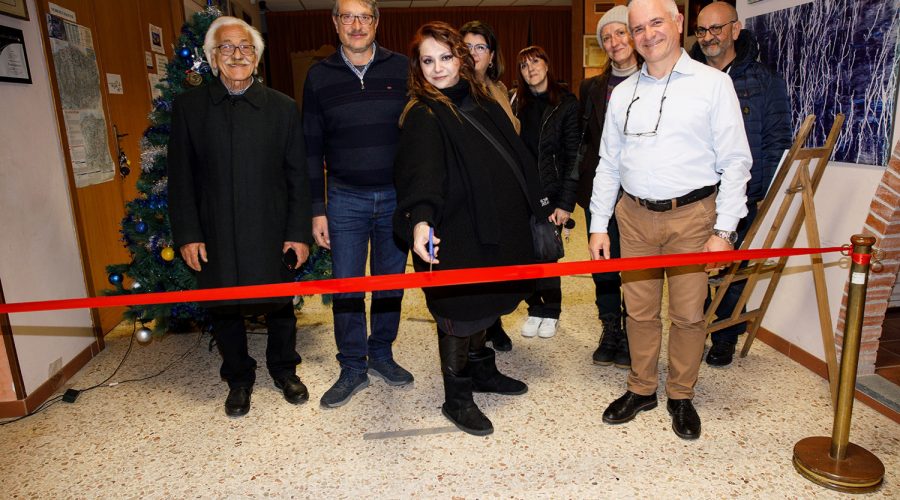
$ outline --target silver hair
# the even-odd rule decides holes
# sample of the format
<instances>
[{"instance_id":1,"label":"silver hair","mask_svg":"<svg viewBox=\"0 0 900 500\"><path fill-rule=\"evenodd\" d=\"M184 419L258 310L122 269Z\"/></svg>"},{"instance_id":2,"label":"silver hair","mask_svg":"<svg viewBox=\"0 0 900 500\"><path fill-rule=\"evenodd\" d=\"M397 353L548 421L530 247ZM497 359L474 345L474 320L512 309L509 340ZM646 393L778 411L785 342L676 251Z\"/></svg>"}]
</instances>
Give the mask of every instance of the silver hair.
<instances>
[{"instance_id":1,"label":"silver hair","mask_svg":"<svg viewBox=\"0 0 900 500\"><path fill-rule=\"evenodd\" d=\"M655 0L663 4L663 6L670 15L673 20L676 18L679 13L677 5L675 0ZM631 0L628 4L629 8L637 3L645 3L650 0Z\"/></svg>"},{"instance_id":2,"label":"silver hair","mask_svg":"<svg viewBox=\"0 0 900 500\"><path fill-rule=\"evenodd\" d=\"M214 64L214 51L217 45L217 34L219 30L226 27L235 26L245 29L248 33L252 42L256 49L256 58L257 64L261 61L265 45L261 35L253 26L240 19L229 16L221 16L211 23L204 40L203 50L211 68L213 75L218 76L218 69Z\"/></svg>"},{"instance_id":3,"label":"silver hair","mask_svg":"<svg viewBox=\"0 0 900 500\"><path fill-rule=\"evenodd\" d=\"M357 0L361 3L365 5L371 9L374 17L377 19L379 18L379 10L377 0ZM336 17L339 13L339 8L340 0L335 0L332 10L332 17Z\"/></svg>"}]
</instances>

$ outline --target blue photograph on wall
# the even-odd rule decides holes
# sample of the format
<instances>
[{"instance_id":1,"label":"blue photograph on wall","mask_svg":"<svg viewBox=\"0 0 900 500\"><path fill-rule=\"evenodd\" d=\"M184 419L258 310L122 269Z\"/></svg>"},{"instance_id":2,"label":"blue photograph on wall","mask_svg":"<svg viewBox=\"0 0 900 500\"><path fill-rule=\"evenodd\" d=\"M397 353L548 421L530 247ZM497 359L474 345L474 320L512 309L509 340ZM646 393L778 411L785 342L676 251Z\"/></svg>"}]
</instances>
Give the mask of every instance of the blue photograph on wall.
<instances>
[{"instance_id":1,"label":"blue photograph on wall","mask_svg":"<svg viewBox=\"0 0 900 500\"><path fill-rule=\"evenodd\" d=\"M872 165L886 165L889 158L897 92L898 31L900 19L897 0L817 0L811 3L746 19L746 27L755 34L760 44L760 59L786 79L791 100L793 128L796 132L806 115L815 114L818 118L809 142L814 145L823 145L837 113L845 113L846 121L835 149L834 161Z\"/></svg>"}]
</instances>

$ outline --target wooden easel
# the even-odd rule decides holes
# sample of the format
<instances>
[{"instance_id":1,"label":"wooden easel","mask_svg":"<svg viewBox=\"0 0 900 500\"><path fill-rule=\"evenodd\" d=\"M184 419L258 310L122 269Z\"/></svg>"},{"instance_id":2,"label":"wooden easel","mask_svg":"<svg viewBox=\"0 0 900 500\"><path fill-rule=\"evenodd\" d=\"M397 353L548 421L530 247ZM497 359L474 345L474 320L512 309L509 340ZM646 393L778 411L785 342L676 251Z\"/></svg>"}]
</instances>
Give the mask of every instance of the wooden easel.
<instances>
[{"instance_id":1,"label":"wooden easel","mask_svg":"<svg viewBox=\"0 0 900 500\"><path fill-rule=\"evenodd\" d=\"M767 214L782 191L785 195L761 248L771 249L783 225L790 224L784 244L785 248L792 248L797 239L800 228L805 221L808 247L821 248L813 198L836 143L845 116L838 113L823 147L803 148L815 121L814 114L806 117L771 186L740 248L745 251L751 245ZM745 268L740 267L741 262L734 262L722 276L721 284L715 285L716 291L715 296L706 312L707 330L708 334L739 323L747 322L747 337L739 355L744 358L748 353L771 301L789 257L782 257L773 263L764 259L750 260ZM820 254L813 254L811 258L820 326L826 361L832 400L836 400L837 392L838 370L830 310L828 303L823 261ZM733 282L747 281L731 317L712 320L725 292ZM761 303L757 309L741 313L760 278L771 273L771 278ZM794 198L798 193L801 197L801 208L792 222L785 220ZM800 162L792 179L786 183L786 179L795 161ZM811 174L808 167L814 159L815 163Z\"/></svg>"}]
</instances>

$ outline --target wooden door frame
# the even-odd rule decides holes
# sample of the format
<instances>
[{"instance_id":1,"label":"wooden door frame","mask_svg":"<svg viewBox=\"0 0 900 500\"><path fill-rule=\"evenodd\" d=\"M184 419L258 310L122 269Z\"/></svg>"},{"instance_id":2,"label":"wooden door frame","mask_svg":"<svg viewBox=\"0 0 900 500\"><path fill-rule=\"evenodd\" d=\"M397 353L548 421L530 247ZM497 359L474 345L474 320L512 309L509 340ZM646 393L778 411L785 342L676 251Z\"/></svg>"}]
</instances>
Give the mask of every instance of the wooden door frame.
<instances>
[{"instance_id":1,"label":"wooden door frame","mask_svg":"<svg viewBox=\"0 0 900 500\"><path fill-rule=\"evenodd\" d=\"M97 292L94 288L92 280L93 270L89 261L87 243L83 235L85 223L78 201L74 173L70 167L72 161L61 101L58 89L55 64L53 57L52 48L48 42L49 34L46 20L49 12L48 0L36 0L37 18L48 68L48 73L59 135L66 168L66 176L70 195L69 199L74 217L84 283L89 296L97 296ZM101 351L105 348L104 334L98 309L93 308L89 310L93 325L92 329ZM107 123L109 123L108 108L105 92L100 91ZM109 144L113 144L115 139L108 125L107 132ZM102 69L99 52L95 50L99 73Z\"/></svg>"}]
</instances>

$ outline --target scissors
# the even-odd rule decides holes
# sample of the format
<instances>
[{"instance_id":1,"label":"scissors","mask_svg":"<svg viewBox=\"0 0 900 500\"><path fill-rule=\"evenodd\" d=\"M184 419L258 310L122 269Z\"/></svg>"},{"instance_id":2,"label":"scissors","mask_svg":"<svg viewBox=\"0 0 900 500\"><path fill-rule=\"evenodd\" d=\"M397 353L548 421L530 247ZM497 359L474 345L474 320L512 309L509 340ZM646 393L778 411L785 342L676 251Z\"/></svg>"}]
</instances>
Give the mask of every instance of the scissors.
<instances>
[{"instance_id":1,"label":"scissors","mask_svg":"<svg viewBox=\"0 0 900 500\"><path fill-rule=\"evenodd\" d=\"M431 272L433 264L434 256L434 248L433 235L434 231L432 227L429 227L428 244L428 251L430 260L429 261L429 272Z\"/></svg>"}]
</instances>

